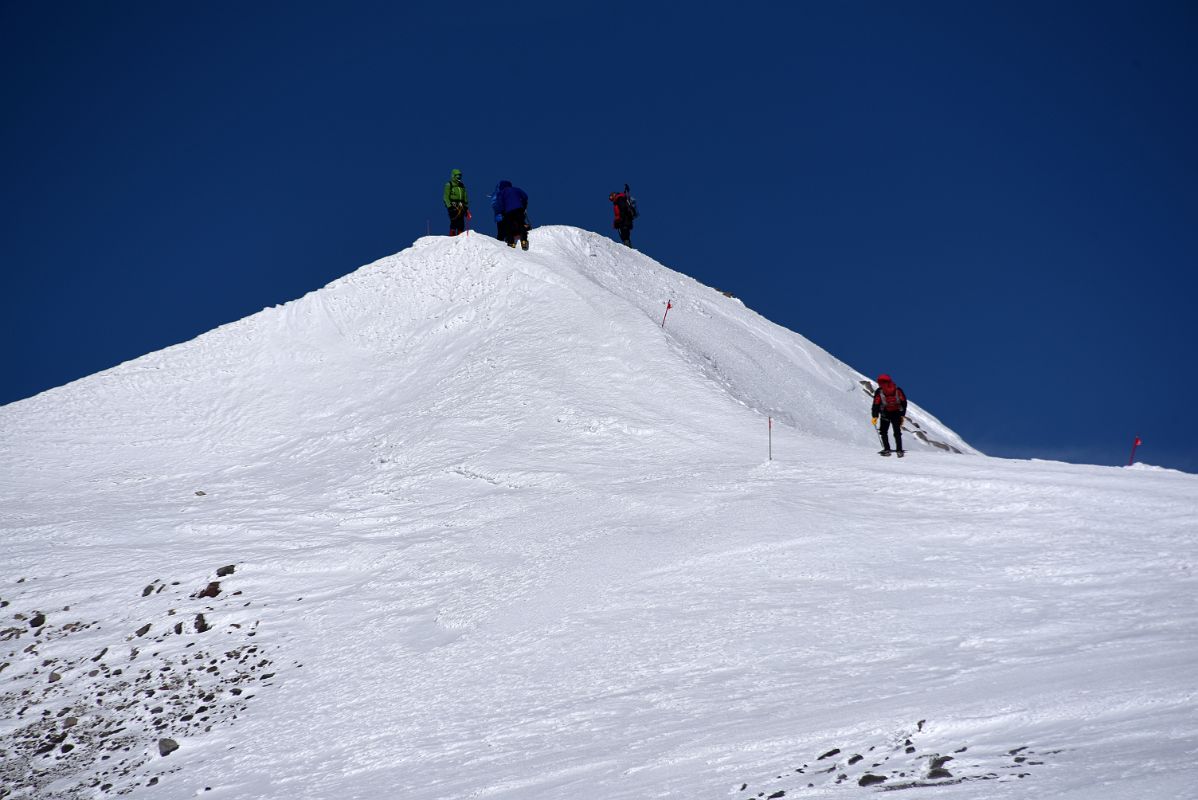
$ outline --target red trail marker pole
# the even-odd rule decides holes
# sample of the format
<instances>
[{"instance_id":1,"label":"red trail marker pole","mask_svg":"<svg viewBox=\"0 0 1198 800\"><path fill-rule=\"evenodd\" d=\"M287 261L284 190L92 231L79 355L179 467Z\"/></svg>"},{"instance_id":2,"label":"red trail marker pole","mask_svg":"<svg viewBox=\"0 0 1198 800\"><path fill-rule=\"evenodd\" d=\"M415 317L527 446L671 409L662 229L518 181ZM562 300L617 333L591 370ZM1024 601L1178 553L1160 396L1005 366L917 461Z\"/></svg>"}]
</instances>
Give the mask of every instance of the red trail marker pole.
<instances>
[{"instance_id":1,"label":"red trail marker pole","mask_svg":"<svg viewBox=\"0 0 1198 800\"><path fill-rule=\"evenodd\" d=\"M663 315L663 319L661 325L662 329L664 326L668 312L672 307L672 301L668 299L665 312Z\"/></svg>"},{"instance_id":2,"label":"red trail marker pole","mask_svg":"<svg viewBox=\"0 0 1198 800\"><path fill-rule=\"evenodd\" d=\"M1141 438L1137 435L1134 439L1130 457L1129 458L1128 466L1133 465L1136 451L1137 447L1142 444Z\"/></svg>"}]
</instances>

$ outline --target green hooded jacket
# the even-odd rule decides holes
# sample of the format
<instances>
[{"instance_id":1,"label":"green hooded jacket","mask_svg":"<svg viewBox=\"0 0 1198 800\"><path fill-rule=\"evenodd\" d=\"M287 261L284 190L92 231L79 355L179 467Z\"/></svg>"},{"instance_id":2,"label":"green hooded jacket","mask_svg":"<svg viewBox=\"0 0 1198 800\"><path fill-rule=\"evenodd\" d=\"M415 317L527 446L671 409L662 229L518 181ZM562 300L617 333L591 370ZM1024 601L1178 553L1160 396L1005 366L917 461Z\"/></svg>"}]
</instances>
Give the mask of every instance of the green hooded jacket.
<instances>
[{"instance_id":1,"label":"green hooded jacket","mask_svg":"<svg viewBox=\"0 0 1198 800\"><path fill-rule=\"evenodd\" d=\"M460 203L467 209L469 205L468 193L461 179L461 170L454 168L451 172L451 178L445 185L443 193L443 198L446 208L450 208L453 203Z\"/></svg>"}]
</instances>

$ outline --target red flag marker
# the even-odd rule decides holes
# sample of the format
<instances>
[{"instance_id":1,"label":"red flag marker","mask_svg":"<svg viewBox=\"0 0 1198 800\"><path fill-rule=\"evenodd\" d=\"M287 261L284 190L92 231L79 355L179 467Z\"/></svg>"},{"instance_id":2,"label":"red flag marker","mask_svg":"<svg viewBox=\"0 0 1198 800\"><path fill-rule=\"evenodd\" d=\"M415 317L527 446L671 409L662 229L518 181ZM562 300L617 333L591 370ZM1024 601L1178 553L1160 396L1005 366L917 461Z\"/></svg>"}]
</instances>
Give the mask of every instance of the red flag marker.
<instances>
[{"instance_id":1,"label":"red flag marker","mask_svg":"<svg viewBox=\"0 0 1198 800\"><path fill-rule=\"evenodd\" d=\"M663 320L661 326L663 329L666 319L667 314L668 316L668 311L672 308L672 304L671 300L668 300L665 312L663 315Z\"/></svg>"},{"instance_id":2,"label":"red flag marker","mask_svg":"<svg viewBox=\"0 0 1198 800\"><path fill-rule=\"evenodd\" d=\"M1133 465L1135 456L1136 449L1142 444L1141 438L1137 435L1134 440L1132 449L1128 464L1128 466Z\"/></svg>"}]
</instances>

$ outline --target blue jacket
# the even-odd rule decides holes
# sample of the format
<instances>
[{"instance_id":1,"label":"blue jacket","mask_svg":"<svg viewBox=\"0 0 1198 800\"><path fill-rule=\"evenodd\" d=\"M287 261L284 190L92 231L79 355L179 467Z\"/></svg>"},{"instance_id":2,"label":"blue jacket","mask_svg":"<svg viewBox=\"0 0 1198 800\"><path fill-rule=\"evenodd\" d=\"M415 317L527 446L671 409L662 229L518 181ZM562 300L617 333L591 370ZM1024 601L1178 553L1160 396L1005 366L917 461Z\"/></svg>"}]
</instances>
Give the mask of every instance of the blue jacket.
<instances>
[{"instance_id":1,"label":"blue jacket","mask_svg":"<svg viewBox=\"0 0 1198 800\"><path fill-rule=\"evenodd\" d=\"M496 186L495 192L491 195L492 207L495 212L501 214L520 209L526 209L528 205L528 196L523 190L512 185L511 181L503 180Z\"/></svg>"}]
</instances>

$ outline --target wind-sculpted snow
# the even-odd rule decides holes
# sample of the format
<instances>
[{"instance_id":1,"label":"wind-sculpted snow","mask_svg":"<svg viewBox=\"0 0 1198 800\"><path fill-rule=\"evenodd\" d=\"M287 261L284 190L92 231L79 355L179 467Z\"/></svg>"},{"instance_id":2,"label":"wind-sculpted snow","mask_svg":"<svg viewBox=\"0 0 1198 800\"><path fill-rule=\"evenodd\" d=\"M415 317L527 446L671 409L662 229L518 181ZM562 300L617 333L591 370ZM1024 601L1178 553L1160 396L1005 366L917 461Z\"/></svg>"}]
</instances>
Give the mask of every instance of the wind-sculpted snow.
<instances>
[{"instance_id":1,"label":"wind-sculpted snow","mask_svg":"<svg viewBox=\"0 0 1198 800\"><path fill-rule=\"evenodd\" d=\"M965 798L1035 797L1118 800L1192 797L1198 752L1197 480L1173 471L1007 461L980 456L920 406L911 408L907 459L879 459L868 419L870 379L724 295L604 238L566 227L533 230L531 251L512 251L488 237L427 238L302 298L0 411L0 794L8 798L145 797L594 800L862 796L897 790ZM773 417L773 461L767 460L767 417Z\"/></svg>"},{"instance_id":2,"label":"wind-sculpted snow","mask_svg":"<svg viewBox=\"0 0 1198 800\"><path fill-rule=\"evenodd\" d=\"M807 435L872 446L877 439L869 426L861 423L868 417L870 401L858 397L864 377L801 336L764 319L734 300L642 255L616 249L605 239L574 229L557 229L547 245L553 255L574 266L610 296L603 299L631 305L654 322L665 316L664 334L677 356L753 411L769 416ZM913 403L909 423L922 421L920 444L931 445L928 436L944 443L940 449L974 452L958 436ZM673 303L668 316L663 314L667 300Z\"/></svg>"}]
</instances>

